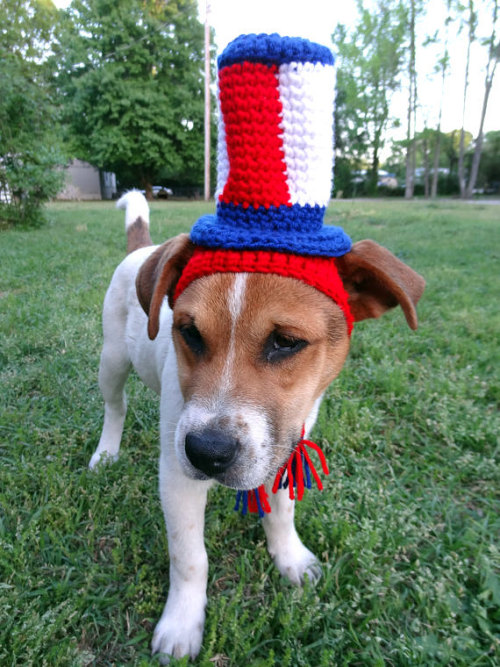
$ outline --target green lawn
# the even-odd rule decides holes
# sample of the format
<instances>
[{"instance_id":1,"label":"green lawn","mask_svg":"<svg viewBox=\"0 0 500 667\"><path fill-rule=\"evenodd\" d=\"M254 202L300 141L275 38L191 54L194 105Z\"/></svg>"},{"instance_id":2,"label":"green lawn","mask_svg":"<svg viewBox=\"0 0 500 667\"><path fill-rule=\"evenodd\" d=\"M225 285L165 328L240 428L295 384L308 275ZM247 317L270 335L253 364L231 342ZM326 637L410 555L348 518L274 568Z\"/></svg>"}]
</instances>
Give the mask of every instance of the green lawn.
<instances>
[{"instance_id":1,"label":"green lawn","mask_svg":"<svg viewBox=\"0 0 500 667\"><path fill-rule=\"evenodd\" d=\"M220 487L213 491L208 504L206 538L210 564L206 631L198 665L264 666L399 665L500 665L499 501L500 305L500 207L449 202L337 202L333 203L326 220L343 225L354 240L368 237L382 243L426 277L428 285L418 309L421 327L415 334L408 329L401 310L355 326L349 363L327 394L313 438L325 449L331 470L323 492L310 492L298 507L297 524L302 538L323 562L323 576L317 586L296 590L279 577L268 556L258 518L233 514L233 492ZM51 205L48 214L51 223L36 231L1 231L0 318L0 665L152 665L148 647L168 590L168 554L157 488L157 399L134 378L129 381L129 408L120 461L91 474L86 467L100 434L102 405L97 383L102 298L113 270L124 254L123 214L107 203ZM151 233L156 242L182 231L214 204L167 202L153 205Z\"/></svg>"}]
</instances>

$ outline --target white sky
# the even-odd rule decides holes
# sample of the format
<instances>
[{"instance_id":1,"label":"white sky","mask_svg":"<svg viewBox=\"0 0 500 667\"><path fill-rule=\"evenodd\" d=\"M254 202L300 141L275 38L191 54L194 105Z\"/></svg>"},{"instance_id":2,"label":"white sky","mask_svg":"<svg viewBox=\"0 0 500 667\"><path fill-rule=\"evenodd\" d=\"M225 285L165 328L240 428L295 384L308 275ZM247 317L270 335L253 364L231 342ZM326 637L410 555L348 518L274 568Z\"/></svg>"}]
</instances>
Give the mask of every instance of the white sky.
<instances>
[{"instance_id":1,"label":"white sky","mask_svg":"<svg viewBox=\"0 0 500 667\"><path fill-rule=\"evenodd\" d=\"M245 32L278 32L283 35L300 36L325 44L335 49L331 36L338 22L350 26L355 24L357 13L355 0L208 0L210 23L215 30L217 47L219 53L230 40ZM442 121L442 132L460 128L462 124L462 106L466 45L465 35L458 36L450 33L451 67L446 86L446 95ZM416 63L419 72L418 93L422 107L419 114L419 124L423 129L424 119L431 128L436 126L441 88L439 77L431 78L432 70L441 53L421 48L416 54L422 58ZM468 98L469 112L466 116L465 128L474 134L478 133L484 86L485 49L476 44L472 52ZM498 71L491 91L484 131L500 130L500 71ZM425 33L431 33L444 24L445 14L440 3L433 0L432 5L432 20L427 18L427 25L421 26L421 42L425 37ZM398 133L400 139L405 137L407 92L403 91L396 96L393 112L400 118L402 126ZM490 15L480 15L480 33L486 34L491 27ZM207 0L198 0L200 8L200 18L204 21Z\"/></svg>"},{"instance_id":2,"label":"white sky","mask_svg":"<svg viewBox=\"0 0 500 667\"><path fill-rule=\"evenodd\" d=\"M277 32L283 35L304 37L327 45L336 50L330 38L338 22L352 27L356 19L356 0L198 0L201 20L205 21L205 8L208 1L210 22L215 31L218 52L222 51L227 43L242 33ZM447 81L445 105L443 109L442 128L444 132L460 128L462 123L462 103L466 46L466 34L456 35L457 27L453 26L454 35L450 31L450 44L451 66ZM441 86L439 78L430 76L440 54L428 47L417 50L417 69L419 74L418 93L421 106L418 122L422 130L425 118L428 127L436 127ZM484 90L484 70L486 49L476 44L473 49L470 71L469 99L465 127L475 135L478 131ZM497 71L491 93L485 125L485 131L500 130L500 71ZM427 34L433 32L444 24L444 1L432 1L432 16L429 8L425 24L420 27L420 43ZM401 129L394 133L395 138L404 138L406 121L406 91L402 91L396 96L392 111L401 120ZM486 36L491 28L491 19L488 13L479 15L480 24L477 36ZM57 7L67 6L70 0L53 0Z\"/></svg>"}]
</instances>

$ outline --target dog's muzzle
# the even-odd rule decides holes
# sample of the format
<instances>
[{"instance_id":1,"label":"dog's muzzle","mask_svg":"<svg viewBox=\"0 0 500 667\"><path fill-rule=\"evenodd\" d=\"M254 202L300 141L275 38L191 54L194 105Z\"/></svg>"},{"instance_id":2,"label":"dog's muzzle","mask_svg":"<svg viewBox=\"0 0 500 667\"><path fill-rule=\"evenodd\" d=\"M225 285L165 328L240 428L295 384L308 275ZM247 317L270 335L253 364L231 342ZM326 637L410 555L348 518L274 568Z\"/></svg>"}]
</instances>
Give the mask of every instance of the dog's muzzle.
<instances>
[{"instance_id":1,"label":"dog's muzzle","mask_svg":"<svg viewBox=\"0 0 500 667\"><path fill-rule=\"evenodd\" d=\"M206 429L199 432L188 433L185 438L185 450L187 458L194 467L209 477L213 477L225 472L229 469L235 460L240 448L239 441L222 431L215 429Z\"/></svg>"}]
</instances>

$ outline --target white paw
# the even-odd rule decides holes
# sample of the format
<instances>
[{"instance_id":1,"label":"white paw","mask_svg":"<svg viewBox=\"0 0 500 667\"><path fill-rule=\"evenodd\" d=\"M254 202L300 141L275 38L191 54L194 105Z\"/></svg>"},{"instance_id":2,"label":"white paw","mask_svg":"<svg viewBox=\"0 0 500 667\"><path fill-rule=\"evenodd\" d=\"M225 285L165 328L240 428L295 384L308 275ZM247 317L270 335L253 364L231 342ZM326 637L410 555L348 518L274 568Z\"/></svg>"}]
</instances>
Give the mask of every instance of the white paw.
<instances>
[{"instance_id":1,"label":"white paw","mask_svg":"<svg viewBox=\"0 0 500 667\"><path fill-rule=\"evenodd\" d=\"M111 462L115 462L118 458L118 453L113 454L107 451L103 450L100 451L97 449L92 456L89 465L89 469L92 470L96 468L100 464L104 465Z\"/></svg>"},{"instance_id":2,"label":"white paw","mask_svg":"<svg viewBox=\"0 0 500 667\"><path fill-rule=\"evenodd\" d=\"M322 569L320 564L312 552L311 552L299 541L287 547L279 549L273 556L275 564L282 575L289 579L291 583L298 586L304 584L306 579L311 583L315 583L321 578Z\"/></svg>"},{"instance_id":3,"label":"white paw","mask_svg":"<svg viewBox=\"0 0 500 667\"><path fill-rule=\"evenodd\" d=\"M202 643L204 624L204 611L191 616L185 608L177 613L170 612L166 607L162 616L155 629L152 641L152 654L161 654L159 658L161 664L168 664L171 657L180 658L188 655L192 660L198 655Z\"/></svg>"}]
</instances>

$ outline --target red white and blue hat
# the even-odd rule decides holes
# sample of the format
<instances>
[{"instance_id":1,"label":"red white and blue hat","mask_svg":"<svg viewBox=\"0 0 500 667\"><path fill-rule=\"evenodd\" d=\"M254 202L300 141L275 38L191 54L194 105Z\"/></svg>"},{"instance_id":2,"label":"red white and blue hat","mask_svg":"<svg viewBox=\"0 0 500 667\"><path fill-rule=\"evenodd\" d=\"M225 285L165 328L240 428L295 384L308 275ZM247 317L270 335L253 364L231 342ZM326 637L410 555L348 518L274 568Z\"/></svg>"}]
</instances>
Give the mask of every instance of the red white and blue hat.
<instances>
[{"instance_id":1,"label":"red white and blue hat","mask_svg":"<svg viewBox=\"0 0 500 667\"><path fill-rule=\"evenodd\" d=\"M216 196L216 216L202 216L193 227L190 237L195 244L216 248L274 250L298 254L332 257L341 256L351 249L351 241L340 227L323 226L324 212L331 196L333 159L333 117L335 86L334 56L327 47L300 38L282 37L276 34L241 35L228 45L219 58L219 99L218 172Z\"/></svg>"},{"instance_id":2,"label":"red white and blue hat","mask_svg":"<svg viewBox=\"0 0 500 667\"><path fill-rule=\"evenodd\" d=\"M262 34L241 35L229 44L219 58L219 99L218 176L216 198L216 214L203 216L192 227L190 237L196 248L176 286L174 301L192 281L210 274L224 272L249 272L272 273L301 280L326 294L340 306L344 313L349 334L352 330L353 319L348 304L348 297L335 265L335 259L351 251L351 240L341 227L323 225L324 214L331 195L333 160L333 117L335 82L334 56L328 48L304 39Z\"/></svg>"}]
</instances>

